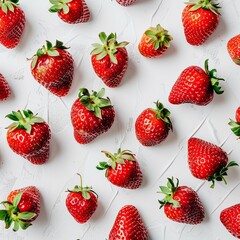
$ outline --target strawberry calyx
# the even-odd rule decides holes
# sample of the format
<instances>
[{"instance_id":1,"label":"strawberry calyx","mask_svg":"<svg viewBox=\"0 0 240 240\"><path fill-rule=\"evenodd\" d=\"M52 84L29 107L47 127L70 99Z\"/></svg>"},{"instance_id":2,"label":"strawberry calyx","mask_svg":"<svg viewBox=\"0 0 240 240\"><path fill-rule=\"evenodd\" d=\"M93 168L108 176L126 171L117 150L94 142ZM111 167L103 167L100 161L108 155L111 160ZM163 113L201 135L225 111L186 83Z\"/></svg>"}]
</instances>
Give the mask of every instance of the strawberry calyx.
<instances>
[{"instance_id":1,"label":"strawberry calyx","mask_svg":"<svg viewBox=\"0 0 240 240\"><path fill-rule=\"evenodd\" d=\"M99 35L100 41L101 39L102 44L96 43L92 44L93 48L94 47L92 51L91 50L91 55L97 55L96 60L100 60L104 58L105 56L109 55L110 59L110 61L114 63L115 64L119 63L118 62L115 55L118 51L118 48L123 48L127 45L129 44L126 41L118 43L117 41L117 37L116 33L112 33L108 36L103 32L102 31Z\"/></svg>"},{"instance_id":2,"label":"strawberry calyx","mask_svg":"<svg viewBox=\"0 0 240 240\"><path fill-rule=\"evenodd\" d=\"M0 0L0 7L5 14L9 13L7 12L9 11L14 12L14 6L18 6L18 1L20 0Z\"/></svg>"},{"instance_id":3,"label":"strawberry calyx","mask_svg":"<svg viewBox=\"0 0 240 240\"><path fill-rule=\"evenodd\" d=\"M230 125L232 127L231 130L236 136L240 137L240 122L236 122L231 119L230 118L230 122L227 124Z\"/></svg>"},{"instance_id":4,"label":"strawberry calyx","mask_svg":"<svg viewBox=\"0 0 240 240\"><path fill-rule=\"evenodd\" d=\"M70 9L68 5L66 4L72 2L72 0L49 0L52 5L53 3L53 6L49 8L49 12L54 13L59 12L57 11L63 10L64 15L65 14L68 14Z\"/></svg>"}]
</instances>

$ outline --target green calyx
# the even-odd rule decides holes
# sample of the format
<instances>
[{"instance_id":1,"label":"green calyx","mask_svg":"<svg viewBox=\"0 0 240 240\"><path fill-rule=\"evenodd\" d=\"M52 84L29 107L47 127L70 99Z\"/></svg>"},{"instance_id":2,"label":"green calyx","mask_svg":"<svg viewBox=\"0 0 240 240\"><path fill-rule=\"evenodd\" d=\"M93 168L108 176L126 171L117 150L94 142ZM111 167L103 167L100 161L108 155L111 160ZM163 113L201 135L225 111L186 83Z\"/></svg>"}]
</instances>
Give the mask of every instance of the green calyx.
<instances>
[{"instance_id":1,"label":"green calyx","mask_svg":"<svg viewBox=\"0 0 240 240\"><path fill-rule=\"evenodd\" d=\"M230 122L227 124L230 125L232 128L231 129L234 134L239 137L240 137L240 122L236 122L231 119L230 118Z\"/></svg>"},{"instance_id":2,"label":"green calyx","mask_svg":"<svg viewBox=\"0 0 240 240\"><path fill-rule=\"evenodd\" d=\"M154 49L157 50L160 48L160 49L164 46L168 48L170 45L170 41L173 39L171 35L169 35L167 30L164 30L159 23L156 27L152 27L146 31L145 32L145 33L150 39L148 43L149 44L154 43Z\"/></svg>"},{"instance_id":3,"label":"green calyx","mask_svg":"<svg viewBox=\"0 0 240 240\"><path fill-rule=\"evenodd\" d=\"M103 32L102 31L99 35L100 41L101 39L102 44L96 43L92 44L93 48L92 52L91 50L91 55L97 55L96 60L100 60L104 58L105 56L109 55L110 59L110 61L114 63L115 64L119 63L118 62L115 55L118 51L118 48L122 48L129 44L127 43L129 42L122 42L118 43L116 34L112 33L108 36Z\"/></svg>"},{"instance_id":4,"label":"green calyx","mask_svg":"<svg viewBox=\"0 0 240 240\"><path fill-rule=\"evenodd\" d=\"M18 1L20 0L0 0L0 8L1 8L3 12L7 14L8 12L9 11L14 12L14 6L18 6Z\"/></svg>"},{"instance_id":5,"label":"green calyx","mask_svg":"<svg viewBox=\"0 0 240 240\"><path fill-rule=\"evenodd\" d=\"M66 4L72 2L72 0L49 0L52 5L53 3L53 5L49 10L49 12L54 13L59 12L57 11L63 10L64 14L68 14L70 9L69 10L69 6Z\"/></svg>"}]
</instances>

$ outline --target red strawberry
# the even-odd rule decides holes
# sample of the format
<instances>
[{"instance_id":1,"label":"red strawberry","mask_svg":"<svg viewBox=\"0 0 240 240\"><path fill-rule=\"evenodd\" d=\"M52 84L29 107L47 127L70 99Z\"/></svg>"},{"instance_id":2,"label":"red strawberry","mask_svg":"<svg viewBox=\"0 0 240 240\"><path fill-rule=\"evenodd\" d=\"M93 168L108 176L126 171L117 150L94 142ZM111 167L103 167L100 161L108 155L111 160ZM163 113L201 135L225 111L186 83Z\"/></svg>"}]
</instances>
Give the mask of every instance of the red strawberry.
<instances>
[{"instance_id":1,"label":"red strawberry","mask_svg":"<svg viewBox=\"0 0 240 240\"><path fill-rule=\"evenodd\" d=\"M238 107L236 111L236 121L239 122L240 122L240 107Z\"/></svg>"},{"instance_id":2,"label":"red strawberry","mask_svg":"<svg viewBox=\"0 0 240 240\"><path fill-rule=\"evenodd\" d=\"M220 13L218 12L219 6L219 4L213 3L213 0L199 0L196 2L188 2L186 3L187 5L184 9L182 13L182 21L184 29L185 36L188 43L192 45L197 45L195 46L201 45L205 42L214 31L217 27L219 21L219 17Z\"/></svg>"},{"instance_id":3,"label":"red strawberry","mask_svg":"<svg viewBox=\"0 0 240 240\"><path fill-rule=\"evenodd\" d=\"M86 144L92 141L101 134L108 131L111 127L114 121L115 113L113 106L112 106L109 98L103 98L105 91L106 90L102 89L98 93L94 91L91 95L86 88L81 88L79 93L79 97L74 103L71 110L71 117L72 123L74 130L74 136L77 142L81 144Z\"/></svg>"},{"instance_id":4,"label":"red strawberry","mask_svg":"<svg viewBox=\"0 0 240 240\"><path fill-rule=\"evenodd\" d=\"M222 94L223 92L219 84L219 80L225 80L214 76L216 69L209 71L208 66L208 58L205 62L205 71L201 68L197 66L191 66L187 68L181 73L173 87L170 93L169 98L169 102L173 104L190 103L198 105L205 105L209 104L212 100L214 95L214 90L216 94Z\"/></svg>"},{"instance_id":5,"label":"red strawberry","mask_svg":"<svg viewBox=\"0 0 240 240\"><path fill-rule=\"evenodd\" d=\"M8 48L12 48L16 47L19 43L21 37L24 30L25 24L26 21L24 12L18 7L18 0L1 0L0 3L0 43L4 45L4 46Z\"/></svg>"},{"instance_id":6,"label":"red strawberry","mask_svg":"<svg viewBox=\"0 0 240 240\"><path fill-rule=\"evenodd\" d=\"M222 223L226 228L234 237L239 238L240 238L240 225L239 221L240 215L240 204L236 204L223 210L220 215L220 219Z\"/></svg>"},{"instance_id":7,"label":"red strawberry","mask_svg":"<svg viewBox=\"0 0 240 240\"><path fill-rule=\"evenodd\" d=\"M14 221L14 225L13 230L17 232L20 226L23 230L27 229L27 228L32 225L31 222L33 222L38 216L40 212L40 193L38 189L34 186L30 186L24 188L18 189L13 191L8 195L7 200L2 202L5 208L5 210L0 210L0 220L6 221L5 222L7 230L11 225Z\"/></svg>"},{"instance_id":8,"label":"red strawberry","mask_svg":"<svg viewBox=\"0 0 240 240\"><path fill-rule=\"evenodd\" d=\"M173 179L168 178L167 186L160 186L160 193L164 194L166 195L164 199L160 201L160 208L164 207L164 211L167 217L172 220L177 222L189 224L198 224L202 222L204 218L204 209L202 204L197 194L194 190L189 187L185 186L178 186L179 182L177 178L177 183L175 187Z\"/></svg>"},{"instance_id":9,"label":"red strawberry","mask_svg":"<svg viewBox=\"0 0 240 240\"><path fill-rule=\"evenodd\" d=\"M116 0L116 2L123 6L128 6L134 3L136 0Z\"/></svg>"},{"instance_id":10,"label":"red strawberry","mask_svg":"<svg viewBox=\"0 0 240 240\"><path fill-rule=\"evenodd\" d=\"M97 195L92 189L92 187L83 187L82 184L82 179L81 175L77 174L80 176L80 186L76 185L73 190L68 190L69 194L67 195L66 202L66 206L69 212L74 218L78 223L84 223L88 221L93 214L97 208L98 204Z\"/></svg>"},{"instance_id":11,"label":"red strawberry","mask_svg":"<svg viewBox=\"0 0 240 240\"><path fill-rule=\"evenodd\" d=\"M49 146L50 142L51 134L48 124L41 118L34 114L29 110L23 110L23 115L20 111L14 112L13 110L12 114L7 114L9 115L5 116L14 121L9 127L7 134L7 139L9 146L15 153L20 155L34 164L43 164L48 160L49 156Z\"/></svg>"},{"instance_id":12,"label":"red strawberry","mask_svg":"<svg viewBox=\"0 0 240 240\"><path fill-rule=\"evenodd\" d=\"M142 145L147 146L152 146L160 143L165 140L168 135L169 129L173 130L172 129L172 125L171 121L169 117L170 116L170 112L165 108L164 108L163 104L158 101L156 103L156 109L153 109L149 108L144 110L138 117L135 123L135 130L137 138Z\"/></svg>"},{"instance_id":13,"label":"red strawberry","mask_svg":"<svg viewBox=\"0 0 240 240\"><path fill-rule=\"evenodd\" d=\"M117 216L113 226L110 232L108 240L116 240L120 239L131 240L147 240L148 238L148 234L147 229L144 224L138 211L137 208L131 205L126 205L120 209Z\"/></svg>"},{"instance_id":14,"label":"red strawberry","mask_svg":"<svg viewBox=\"0 0 240 240\"><path fill-rule=\"evenodd\" d=\"M149 58L159 57L160 56L167 50L170 45L170 42L173 38L169 35L167 30L164 30L159 24L155 27L151 27L147 29L143 35L139 44L138 47L139 50L142 55Z\"/></svg>"},{"instance_id":15,"label":"red strawberry","mask_svg":"<svg viewBox=\"0 0 240 240\"><path fill-rule=\"evenodd\" d=\"M85 0L49 0L53 5L49 10L50 12L55 13L57 12L59 17L65 22L72 24L87 22L89 20L90 16L90 12L86 3Z\"/></svg>"},{"instance_id":16,"label":"red strawberry","mask_svg":"<svg viewBox=\"0 0 240 240\"><path fill-rule=\"evenodd\" d=\"M122 152L120 148L117 153L113 154L110 153L105 151L101 151L109 158L109 162L100 162L98 166L97 165L97 169L102 170L106 170L105 176L106 176L111 183L115 185L123 188L132 189L136 189L140 187L142 183L142 179L143 177L138 163L134 155L131 151L127 150L123 150Z\"/></svg>"},{"instance_id":17,"label":"red strawberry","mask_svg":"<svg viewBox=\"0 0 240 240\"><path fill-rule=\"evenodd\" d=\"M128 63L128 54L125 46L129 43L125 42L118 43L116 39L116 34L111 33L107 38L106 34L102 31L99 35L100 40L104 44L97 44L99 43L92 44L94 48L91 53L92 57L92 65L96 74L101 78L106 85L113 88L119 85L127 69Z\"/></svg>"},{"instance_id":18,"label":"red strawberry","mask_svg":"<svg viewBox=\"0 0 240 240\"><path fill-rule=\"evenodd\" d=\"M0 101L4 101L5 100L10 96L11 92L9 86L7 82L3 76L4 75L0 74Z\"/></svg>"},{"instance_id":19,"label":"red strawberry","mask_svg":"<svg viewBox=\"0 0 240 240\"><path fill-rule=\"evenodd\" d=\"M236 121L233 121L231 118L230 121L228 124L232 127L231 129L234 134L239 137L240 137L240 107L238 107L238 109L236 111Z\"/></svg>"},{"instance_id":20,"label":"red strawberry","mask_svg":"<svg viewBox=\"0 0 240 240\"><path fill-rule=\"evenodd\" d=\"M37 52L32 59L31 70L32 74L37 81L51 92L57 96L61 97L67 95L70 89L72 83L74 70L74 61L70 53L66 51L67 47L63 46L63 43L57 40L55 47L48 41L46 41L46 48L44 45L40 50L39 48Z\"/></svg>"},{"instance_id":21,"label":"red strawberry","mask_svg":"<svg viewBox=\"0 0 240 240\"><path fill-rule=\"evenodd\" d=\"M230 56L233 61L238 65L240 65L240 34L238 35L237 35L230 39L227 44L227 49Z\"/></svg>"}]
</instances>

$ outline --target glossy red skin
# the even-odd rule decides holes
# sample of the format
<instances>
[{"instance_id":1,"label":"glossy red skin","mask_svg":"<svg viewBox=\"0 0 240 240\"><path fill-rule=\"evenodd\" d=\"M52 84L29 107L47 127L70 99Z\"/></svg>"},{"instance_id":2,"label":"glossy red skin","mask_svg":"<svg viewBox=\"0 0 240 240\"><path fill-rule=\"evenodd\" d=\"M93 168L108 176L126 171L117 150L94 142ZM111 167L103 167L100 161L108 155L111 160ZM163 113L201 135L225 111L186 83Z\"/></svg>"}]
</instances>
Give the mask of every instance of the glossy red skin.
<instances>
[{"instance_id":1,"label":"glossy red skin","mask_svg":"<svg viewBox=\"0 0 240 240\"><path fill-rule=\"evenodd\" d=\"M5 100L10 96L11 92L10 88L7 82L3 76L4 75L0 74L0 101L4 101Z\"/></svg>"},{"instance_id":2,"label":"glossy red skin","mask_svg":"<svg viewBox=\"0 0 240 240\"><path fill-rule=\"evenodd\" d=\"M60 49L56 49L60 55L55 57L53 57L46 55L38 57L38 59L35 68L31 70L32 74L37 81L51 92L57 96L61 97L67 95L69 91L72 84L74 69L74 61L71 55L68 51Z\"/></svg>"},{"instance_id":3,"label":"glossy red skin","mask_svg":"<svg viewBox=\"0 0 240 240\"><path fill-rule=\"evenodd\" d=\"M116 0L116 2L123 6L128 6L134 3L135 2L137 1L135 0Z\"/></svg>"},{"instance_id":4,"label":"glossy red skin","mask_svg":"<svg viewBox=\"0 0 240 240\"><path fill-rule=\"evenodd\" d=\"M239 34L235 36L228 41L227 45L227 49L229 54L231 58L236 64L240 65L240 34Z\"/></svg>"},{"instance_id":5,"label":"glossy red skin","mask_svg":"<svg viewBox=\"0 0 240 240\"><path fill-rule=\"evenodd\" d=\"M182 21L184 29L185 36L188 43L192 45L197 45L195 46L201 45L205 42L214 31L217 28L219 20L219 15L218 15L214 13L210 10L206 10L202 8L197 9L199 10L192 11L188 11L193 7L189 5L184 8L184 9L182 13Z\"/></svg>"},{"instance_id":6,"label":"glossy red skin","mask_svg":"<svg viewBox=\"0 0 240 240\"><path fill-rule=\"evenodd\" d=\"M236 117L235 115L236 119L236 122L240 122L240 107L238 107L236 111Z\"/></svg>"}]
</instances>

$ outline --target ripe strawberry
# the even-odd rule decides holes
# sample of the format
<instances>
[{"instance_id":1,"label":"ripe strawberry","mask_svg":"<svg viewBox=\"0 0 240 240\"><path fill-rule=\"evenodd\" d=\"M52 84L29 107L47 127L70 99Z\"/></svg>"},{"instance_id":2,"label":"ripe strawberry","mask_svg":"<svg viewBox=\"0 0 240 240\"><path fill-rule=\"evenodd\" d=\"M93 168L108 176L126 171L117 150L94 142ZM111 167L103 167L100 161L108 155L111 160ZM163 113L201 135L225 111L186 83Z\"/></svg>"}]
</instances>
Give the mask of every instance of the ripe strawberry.
<instances>
[{"instance_id":1,"label":"ripe strawberry","mask_svg":"<svg viewBox=\"0 0 240 240\"><path fill-rule=\"evenodd\" d=\"M238 164L233 161L228 163L228 158L226 152L219 147L213 144L197 138L190 138L188 142L188 162L190 170L195 177L200 179L204 179L212 182L211 188L214 188L215 181L224 181L225 185L227 183L224 176L228 175L227 174L228 168L234 166L238 166Z\"/></svg>"},{"instance_id":2,"label":"ripe strawberry","mask_svg":"<svg viewBox=\"0 0 240 240\"><path fill-rule=\"evenodd\" d=\"M132 205L126 205L120 209L117 216L109 235L109 240L125 239L128 240L147 240L148 238L148 234L147 230L136 207Z\"/></svg>"},{"instance_id":3,"label":"ripe strawberry","mask_svg":"<svg viewBox=\"0 0 240 240\"><path fill-rule=\"evenodd\" d=\"M142 183L142 179L143 177L138 163L134 155L131 151L127 150L123 150L122 152L120 148L117 153L113 154L110 153L105 151L101 151L109 158L109 162L100 162L98 166L97 165L97 169L102 170L106 170L105 176L106 176L111 183L115 185L123 188L132 189L136 189L140 187Z\"/></svg>"},{"instance_id":4,"label":"ripe strawberry","mask_svg":"<svg viewBox=\"0 0 240 240\"><path fill-rule=\"evenodd\" d=\"M79 97L74 103L71 110L71 117L72 123L74 130L74 136L77 142L81 144L86 144L92 141L101 134L108 131L111 127L114 121L115 113L113 106L112 106L109 98L103 98L105 91L106 90L102 89L98 93L94 91L91 95L88 90L84 88L80 88Z\"/></svg>"},{"instance_id":5,"label":"ripe strawberry","mask_svg":"<svg viewBox=\"0 0 240 240\"><path fill-rule=\"evenodd\" d=\"M80 186L76 185L73 190L68 190L69 194L67 195L66 202L66 206L69 212L74 218L78 223L84 223L88 221L93 214L97 208L98 204L97 195L92 189L92 187L83 187L82 184L82 178L80 174L78 174L80 177Z\"/></svg>"},{"instance_id":6,"label":"ripe strawberry","mask_svg":"<svg viewBox=\"0 0 240 240\"><path fill-rule=\"evenodd\" d=\"M128 6L134 3L136 0L116 0L116 2L123 6Z\"/></svg>"},{"instance_id":7,"label":"ripe strawberry","mask_svg":"<svg viewBox=\"0 0 240 240\"><path fill-rule=\"evenodd\" d=\"M144 110L138 117L135 123L135 128L136 136L140 143L145 146L151 146L156 145L160 143L165 140L168 135L169 129L173 130L172 129L172 125L171 121L169 117L171 113L167 110L169 109L164 108L163 104L158 101L156 103L156 109L153 109L149 108Z\"/></svg>"},{"instance_id":8,"label":"ripe strawberry","mask_svg":"<svg viewBox=\"0 0 240 240\"><path fill-rule=\"evenodd\" d=\"M240 65L240 46L239 48L240 44L240 34L239 34L235 36L228 41L227 45L227 49L230 56L233 61L238 65Z\"/></svg>"},{"instance_id":9,"label":"ripe strawberry","mask_svg":"<svg viewBox=\"0 0 240 240\"><path fill-rule=\"evenodd\" d=\"M213 76L217 69L213 69L209 71L208 66L208 58L205 62L205 71L201 68L197 66L191 66L185 69L180 75L171 90L169 97L169 102L173 104L190 103L198 105L205 105L209 104L212 100L215 92L217 94L221 94L224 92L219 85L219 80L224 80L224 79Z\"/></svg>"},{"instance_id":10,"label":"ripe strawberry","mask_svg":"<svg viewBox=\"0 0 240 240\"><path fill-rule=\"evenodd\" d=\"M40 193L38 189L34 186L30 186L24 188L18 189L11 192L8 196L6 201L0 203L4 205L5 209L6 210L0 210L0 220L5 221L5 226L7 229L10 228L12 223L14 222L14 225L13 230L17 232L20 226L23 230L27 229L27 228L32 225L31 223L37 218L40 212Z\"/></svg>"},{"instance_id":11,"label":"ripe strawberry","mask_svg":"<svg viewBox=\"0 0 240 240\"><path fill-rule=\"evenodd\" d=\"M156 27L151 27L147 29L143 35L139 44L138 47L139 50L142 55L149 58L159 57L160 56L167 50L170 45L170 41L172 40L172 36L168 34L168 31L163 29L160 25L159 23Z\"/></svg>"},{"instance_id":12,"label":"ripe strawberry","mask_svg":"<svg viewBox=\"0 0 240 240\"><path fill-rule=\"evenodd\" d=\"M91 59L94 70L100 79L101 78L106 85L113 88L119 85L127 69L128 63L128 54L125 46L129 43L125 42L118 43L116 38L117 38L116 34L111 33L107 38L106 34L102 31L99 35L100 40L103 44L94 43L92 45L94 48L91 53L92 57Z\"/></svg>"},{"instance_id":13,"label":"ripe strawberry","mask_svg":"<svg viewBox=\"0 0 240 240\"><path fill-rule=\"evenodd\" d=\"M0 74L0 101L4 101L5 100L10 96L11 92L9 86L7 82L3 76L4 75Z\"/></svg>"},{"instance_id":14,"label":"ripe strawberry","mask_svg":"<svg viewBox=\"0 0 240 240\"><path fill-rule=\"evenodd\" d=\"M53 3L53 5L49 10L50 12L55 13L57 12L59 17L65 22L72 24L87 22L89 20L90 16L90 12L86 3L85 0L49 0L52 5Z\"/></svg>"},{"instance_id":15,"label":"ripe strawberry","mask_svg":"<svg viewBox=\"0 0 240 240\"><path fill-rule=\"evenodd\" d=\"M66 51L67 47L64 46L63 43L57 40L55 47L48 41L46 41L46 47L44 46L40 49L38 49L37 53L33 56L31 66L31 70L32 74L37 81L51 92L57 96L61 97L67 95L70 89L72 82L73 78L74 66L74 61L70 53Z\"/></svg>"},{"instance_id":16,"label":"ripe strawberry","mask_svg":"<svg viewBox=\"0 0 240 240\"><path fill-rule=\"evenodd\" d=\"M51 134L48 124L41 118L34 114L29 110L23 110L23 115L20 110L16 112L14 111L6 116L10 119L14 121L8 128L7 135L7 140L10 148L17 154L18 154L34 164L43 164L48 160L49 156L49 146L50 142Z\"/></svg>"},{"instance_id":17,"label":"ripe strawberry","mask_svg":"<svg viewBox=\"0 0 240 240\"><path fill-rule=\"evenodd\" d=\"M165 194L165 198L160 201L160 208L164 207L164 211L167 217L172 220L177 222L189 224L198 224L202 222L204 218L204 209L202 204L197 194L194 190L189 187L185 186L178 186L179 182L178 178L176 186L175 185L173 179L168 178L167 186L160 186L160 193Z\"/></svg>"},{"instance_id":18,"label":"ripe strawberry","mask_svg":"<svg viewBox=\"0 0 240 240\"><path fill-rule=\"evenodd\" d=\"M21 37L24 30L25 24L26 21L24 12L18 7L18 0L0 0L0 43L6 47L8 48L12 48L16 47L19 43Z\"/></svg>"},{"instance_id":19,"label":"ripe strawberry","mask_svg":"<svg viewBox=\"0 0 240 240\"><path fill-rule=\"evenodd\" d=\"M186 3L187 5L184 9L182 13L182 21L184 29L185 36L188 43L192 45L197 45L195 46L201 45L205 42L214 31L217 27L219 20L220 13L218 11L219 7L220 9L219 4L213 3L213 0L199 0L196 2L188 2Z\"/></svg>"},{"instance_id":20,"label":"ripe strawberry","mask_svg":"<svg viewBox=\"0 0 240 240\"><path fill-rule=\"evenodd\" d=\"M236 111L236 121L233 121L231 118L230 121L228 124L232 127L231 129L234 134L239 137L240 137L240 107L238 107L238 109Z\"/></svg>"}]
</instances>

